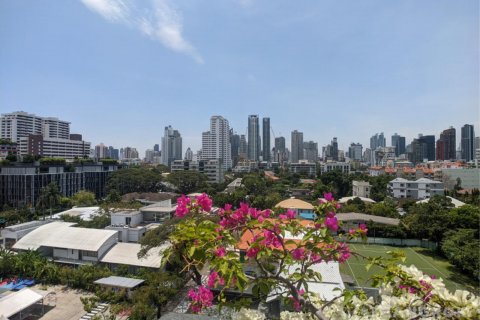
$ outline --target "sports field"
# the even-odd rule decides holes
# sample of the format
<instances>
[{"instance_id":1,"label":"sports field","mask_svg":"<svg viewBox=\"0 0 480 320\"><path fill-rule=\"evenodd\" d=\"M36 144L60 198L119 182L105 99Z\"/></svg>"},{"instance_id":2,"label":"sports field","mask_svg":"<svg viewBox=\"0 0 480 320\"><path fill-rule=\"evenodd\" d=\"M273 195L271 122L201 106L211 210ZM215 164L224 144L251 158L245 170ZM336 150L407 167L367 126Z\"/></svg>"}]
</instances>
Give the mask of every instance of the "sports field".
<instances>
[{"instance_id":1,"label":"sports field","mask_svg":"<svg viewBox=\"0 0 480 320\"><path fill-rule=\"evenodd\" d=\"M359 244L350 243L349 246L353 252L356 252L365 256L374 257L378 256L389 257L386 252L394 250L402 250L406 256L406 260L403 264L409 266L413 264L420 270L429 275L434 275L439 278L442 278L447 288L452 291L460 289L478 292L478 283L463 274L455 268L446 260L433 254L430 250L422 248L413 247L395 247L383 245ZM358 286L370 286L370 278L373 274L377 274L381 272L380 267L373 266L368 272L364 266L368 263L363 259L355 257L351 257L346 263L342 264L340 268L342 273L349 275L354 279Z\"/></svg>"}]
</instances>

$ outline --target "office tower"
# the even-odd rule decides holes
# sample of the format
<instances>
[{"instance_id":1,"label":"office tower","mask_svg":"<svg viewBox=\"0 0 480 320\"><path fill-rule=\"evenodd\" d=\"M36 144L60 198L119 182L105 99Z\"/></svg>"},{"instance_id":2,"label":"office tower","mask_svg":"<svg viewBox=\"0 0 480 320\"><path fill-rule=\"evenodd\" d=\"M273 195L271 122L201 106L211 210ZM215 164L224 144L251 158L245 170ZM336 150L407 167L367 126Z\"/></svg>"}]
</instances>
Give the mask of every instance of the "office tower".
<instances>
[{"instance_id":1,"label":"office tower","mask_svg":"<svg viewBox=\"0 0 480 320\"><path fill-rule=\"evenodd\" d=\"M155 144L153 150L156 152L160 152L160 148L159 144Z\"/></svg>"},{"instance_id":2,"label":"office tower","mask_svg":"<svg viewBox=\"0 0 480 320\"><path fill-rule=\"evenodd\" d=\"M296 130L294 130L291 134L291 163L297 163L300 161L299 160L303 159L303 133Z\"/></svg>"},{"instance_id":3,"label":"office tower","mask_svg":"<svg viewBox=\"0 0 480 320\"><path fill-rule=\"evenodd\" d=\"M99 143L101 144L95 146L95 157L98 159L106 158L109 157L109 150L107 146L106 147L103 143Z\"/></svg>"},{"instance_id":4,"label":"office tower","mask_svg":"<svg viewBox=\"0 0 480 320\"><path fill-rule=\"evenodd\" d=\"M303 143L304 155L303 159L307 160L310 162L314 162L318 161L318 143L312 141L308 141Z\"/></svg>"},{"instance_id":5,"label":"office tower","mask_svg":"<svg viewBox=\"0 0 480 320\"><path fill-rule=\"evenodd\" d=\"M436 143L437 146L436 157L437 160L456 160L456 132L455 128L451 127L445 130L441 133L439 138Z\"/></svg>"},{"instance_id":6,"label":"office tower","mask_svg":"<svg viewBox=\"0 0 480 320\"><path fill-rule=\"evenodd\" d=\"M119 160L119 150L114 148L113 146L109 146L109 154L110 158L117 160Z\"/></svg>"},{"instance_id":7,"label":"office tower","mask_svg":"<svg viewBox=\"0 0 480 320\"><path fill-rule=\"evenodd\" d=\"M424 149L425 147L425 153L423 154L423 158L428 160L429 161L434 161L435 159L435 136L433 135L422 135L420 133L418 139L420 143L425 144Z\"/></svg>"},{"instance_id":8,"label":"office tower","mask_svg":"<svg viewBox=\"0 0 480 320\"><path fill-rule=\"evenodd\" d=\"M362 144L358 143L351 143L350 147L349 148L349 157L351 160L355 160L362 161L363 148Z\"/></svg>"},{"instance_id":9,"label":"office tower","mask_svg":"<svg viewBox=\"0 0 480 320\"><path fill-rule=\"evenodd\" d=\"M281 163L288 161L288 158L286 150L286 142L285 137L280 136L282 137L276 137L274 143L274 157L273 161Z\"/></svg>"},{"instance_id":10,"label":"office tower","mask_svg":"<svg viewBox=\"0 0 480 320\"><path fill-rule=\"evenodd\" d=\"M248 157L248 146L247 141L245 135L240 135L239 154L239 160L246 160Z\"/></svg>"},{"instance_id":11,"label":"office tower","mask_svg":"<svg viewBox=\"0 0 480 320\"><path fill-rule=\"evenodd\" d=\"M462 159L468 162L473 160L475 155L474 141L475 139L474 131L474 127L473 125L465 124L461 129L461 159Z\"/></svg>"},{"instance_id":12,"label":"office tower","mask_svg":"<svg viewBox=\"0 0 480 320\"><path fill-rule=\"evenodd\" d=\"M370 149L374 150L378 148L379 147L385 147L386 145L386 140L384 136L384 134L383 132L379 134L377 133L373 136L370 139Z\"/></svg>"},{"instance_id":13,"label":"office tower","mask_svg":"<svg viewBox=\"0 0 480 320\"><path fill-rule=\"evenodd\" d=\"M409 146L411 151L408 154L408 159L414 164L420 163L427 159L427 144L425 141L418 138L419 139L413 139L413 140Z\"/></svg>"},{"instance_id":14,"label":"office tower","mask_svg":"<svg viewBox=\"0 0 480 320\"><path fill-rule=\"evenodd\" d=\"M262 151L262 160L265 161L271 161L271 146L270 141L271 143L270 134L270 118L266 117L264 118L263 119L262 127L263 133L262 140L263 144Z\"/></svg>"},{"instance_id":15,"label":"office tower","mask_svg":"<svg viewBox=\"0 0 480 320\"><path fill-rule=\"evenodd\" d=\"M239 160L240 144L240 135L237 134L233 132L233 129L230 129L230 139L231 151L232 167L236 166Z\"/></svg>"},{"instance_id":16,"label":"office tower","mask_svg":"<svg viewBox=\"0 0 480 320\"><path fill-rule=\"evenodd\" d=\"M401 136L396 133L391 137L391 144L394 148L395 146L395 153L396 157L400 156L401 154L405 154L405 137L403 136Z\"/></svg>"},{"instance_id":17,"label":"office tower","mask_svg":"<svg viewBox=\"0 0 480 320\"><path fill-rule=\"evenodd\" d=\"M332 154L331 155L334 161L338 161L339 159L338 148L338 144L337 139L338 138L334 137L331 143L332 150L331 151Z\"/></svg>"},{"instance_id":18,"label":"office tower","mask_svg":"<svg viewBox=\"0 0 480 320\"><path fill-rule=\"evenodd\" d=\"M182 160L183 155L182 152L182 139L180 133L176 130L175 130L170 126L166 127L165 126L164 135L162 138L161 163L167 166L170 166L173 160Z\"/></svg>"},{"instance_id":19,"label":"office tower","mask_svg":"<svg viewBox=\"0 0 480 320\"><path fill-rule=\"evenodd\" d=\"M258 115L249 115L248 120L248 159L251 160L258 161L260 154L260 142L259 123L259 119Z\"/></svg>"},{"instance_id":20,"label":"office tower","mask_svg":"<svg viewBox=\"0 0 480 320\"><path fill-rule=\"evenodd\" d=\"M185 153L185 155L184 160L191 161L193 160L193 151L189 148L191 147L188 147Z\"/></svg>"},{"instance_id":21,"label":"office tower","mask_svg":"<svg viewBox=\"0 0 480 320\"><path fill-rule=\"evenodd\" d=\"M219 160L225 171L232 168L230 137L230 129L228 120L227 120L221 116L212 116L210 120L210 131L204 132L202 135L202 156L201 160Z\"/></svg>"}]
</instances>

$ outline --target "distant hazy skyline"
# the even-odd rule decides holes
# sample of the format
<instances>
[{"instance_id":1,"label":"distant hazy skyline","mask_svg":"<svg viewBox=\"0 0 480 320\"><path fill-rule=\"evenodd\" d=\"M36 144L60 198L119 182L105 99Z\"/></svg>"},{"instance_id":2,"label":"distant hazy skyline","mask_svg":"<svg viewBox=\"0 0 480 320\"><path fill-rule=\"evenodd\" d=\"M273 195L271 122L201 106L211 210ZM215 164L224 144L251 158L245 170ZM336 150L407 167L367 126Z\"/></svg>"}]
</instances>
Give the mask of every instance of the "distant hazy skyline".
<instances>
[{"instance_id":1,"label":"distant hazy skyline","mask_svg":"<svg viewBox=\"0 0 480 320\"><path fill-rule=\"evenodd\" d=\"M144 151L160 143L164 127L170 125L181 132L184 152L189 146L195 151L201 147L201 133L208 130L210 115L223 115L238 134L246 134L248 114L270 117L275 136L285 136L290 149L290 133L295 129L304 133L304 140L318 142L319 150L337 136L340 149L347 150L350 142L361 142L366 149L373 134L384 132L389 146L391 134L406 135L407 144L420 133L438 138L441 131L451 126L457 128L457 148L461 125L475 124L475 135L479 136L479 2L475 0L449 1L430 0L420 1L341 1L180 0L176 1L156 0L130 1L125 0L31 1L2 0L0 4L0 114L21 110L43 116L54 116L72 123L72 132L81 133L93 146L101 142L117 147L134 146L144 155Z\"/></svg>"}]
</instances>

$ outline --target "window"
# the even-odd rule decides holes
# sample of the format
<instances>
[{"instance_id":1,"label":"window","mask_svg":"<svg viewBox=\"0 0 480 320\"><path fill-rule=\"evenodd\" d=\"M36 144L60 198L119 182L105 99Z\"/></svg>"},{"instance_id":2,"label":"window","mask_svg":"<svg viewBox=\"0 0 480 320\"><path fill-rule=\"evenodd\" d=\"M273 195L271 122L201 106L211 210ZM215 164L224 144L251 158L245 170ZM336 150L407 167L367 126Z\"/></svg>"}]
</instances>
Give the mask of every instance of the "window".
<instances>
[{"instance_id":1,"label":"window","mask_svg":"<svg viewBox=\"0 0 480 320\"><path fill-rule=\"evenodd\" d=\"M85 257L95 257L96 259L97 255L97 252L95 251L90 251L82 250L82 255Z\"/></svg>"}]
</instances>

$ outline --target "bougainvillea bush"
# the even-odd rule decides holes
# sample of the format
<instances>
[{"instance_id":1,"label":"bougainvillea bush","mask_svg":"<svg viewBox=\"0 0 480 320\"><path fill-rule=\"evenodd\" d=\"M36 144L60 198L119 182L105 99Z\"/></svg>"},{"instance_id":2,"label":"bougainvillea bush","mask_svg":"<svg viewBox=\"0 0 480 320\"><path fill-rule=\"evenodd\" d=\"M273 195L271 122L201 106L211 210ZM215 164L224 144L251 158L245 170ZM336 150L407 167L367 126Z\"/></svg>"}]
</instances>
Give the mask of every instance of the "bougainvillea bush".
<instances>
[{"instance_id":1,"label":"bougainvillea bush","mask_svg":"<svg viewBox=\"0 0 480 320\"><path fill-rule=\"evenodd\" d=\"M448 292L442 281L423 274L413 266L408 268L397 262L402 258L401 253L391 252L392 259L370 258L369 265L379 265L385 272L375 277L373 282L381 289L379 299L368 298L363 291L338 290L338 297L326 302L308 288L308 283L321 281L321 274L312 270L314 264L329 262L343 263L354 254L350 251L346 241L353 238L366 237L367 228L361 224L358 228L348 230L339 237L334 236L339 229L339 222L336 217L336 212L341 206L327 193L315 208L316 218L313 222L297 219L295 211L289 211L276 215L272 210L258 210L245 203L234 209L230 204L217 211L218 219L204 219L212 211L212 201L205 193L193 199L182 195L177 201L176 215L182 219L170 237L172 248L170 254L174 252L180 257L184 266L199 286L188 293L191 303L191 311L197 313L214 305L222 306L228 303L224 294L228 290L243 292L250 289L256 299L265 301L270 292L276 292L282 299L288 311L281 312L281 319L408 319L433 318L474 319L479 317L480 299L467 291ZM233 317L237 319L261 319L266 316L257 311L240 307ZM207 280L202 282L202 274L207 275Z\"/></svg>"}]
</instances>

